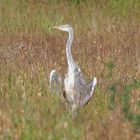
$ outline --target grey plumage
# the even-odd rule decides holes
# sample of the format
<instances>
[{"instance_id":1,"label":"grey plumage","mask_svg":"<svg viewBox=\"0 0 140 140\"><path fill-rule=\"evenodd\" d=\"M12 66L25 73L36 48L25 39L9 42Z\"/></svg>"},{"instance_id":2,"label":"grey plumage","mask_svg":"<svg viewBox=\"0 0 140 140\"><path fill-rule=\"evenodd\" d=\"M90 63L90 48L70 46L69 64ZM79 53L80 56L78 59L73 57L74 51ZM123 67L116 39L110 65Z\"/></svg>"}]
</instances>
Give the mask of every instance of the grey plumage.
<instances>
[{"instance_id":1,"label":"grey plumage","mask_svg":"<svg viewBox=\"0 0 140 140\"><path fill-rule=\"evenodd\" d=\"M97 83L97 80L94 76L94 79L86 83L85 84L84 79L80 69L78 65L75 63L71 53L71 47L73 39L73 30L71 26L67 25L63 25L61 26L53 27L59 29L63 31L65 31L69 33L69 35L66 46L66 52L68 67L68 71L66 76L64 80L62 80L56 71L55 69L55 72L51 72L50 77L50 79L53 79L52 77L56 77L56 79L52 80L50 80L50 86L52 85L52 81L54 81L59 88L60 88L59 85L63 85L61 86L61 90L55 91L58 93L62 92L64 96L66 101L70 106L72 110L72 111L78 108L79 107L83 106L88 102L92 95L94 91L94 89Z\"/></svg>"},{"instance_id":2,"label":"grey plumage","mask_svg":"<svg viewBox=\"0 0 140 140\"><path fill-rule=\"evenodd\" d=\"M60 94L62 94L63 90L62 92L63 88L63 82L62 78L61 78L56 70L52 70L50 74L49 85L49 89L51 93L55 93L59 95Z\"/></svg>"}]
</instances>

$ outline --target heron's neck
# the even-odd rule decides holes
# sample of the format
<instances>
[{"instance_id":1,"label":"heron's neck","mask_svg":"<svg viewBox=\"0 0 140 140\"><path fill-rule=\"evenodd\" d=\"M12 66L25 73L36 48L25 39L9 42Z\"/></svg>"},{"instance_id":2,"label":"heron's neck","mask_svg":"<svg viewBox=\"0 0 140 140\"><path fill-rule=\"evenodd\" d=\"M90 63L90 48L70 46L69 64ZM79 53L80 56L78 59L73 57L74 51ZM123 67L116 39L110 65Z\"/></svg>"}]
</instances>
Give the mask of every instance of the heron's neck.
<instances>
[{"instance_id":1,"label":"heron's neck","mask_svg":"<svg viewBox=\"0 0 140 140\"><path fill-rule=\"evenodd\" d=\"M76 65L72 56L71 49L71 47L73 39L73 30L70 30L69 33L69 35L66 46L66 51L68 66L68 71L72 71L71 70L73 71L75 69Z\"/></svg>"}]
</instances>

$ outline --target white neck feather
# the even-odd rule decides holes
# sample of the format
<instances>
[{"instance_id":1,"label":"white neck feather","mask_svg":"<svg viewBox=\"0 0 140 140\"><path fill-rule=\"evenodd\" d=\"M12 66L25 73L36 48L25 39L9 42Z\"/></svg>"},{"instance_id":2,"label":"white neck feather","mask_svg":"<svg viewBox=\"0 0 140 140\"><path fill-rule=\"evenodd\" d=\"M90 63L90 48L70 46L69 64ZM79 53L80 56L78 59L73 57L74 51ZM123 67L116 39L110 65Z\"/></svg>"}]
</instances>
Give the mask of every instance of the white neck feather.
<instances>
[{"instance_id":1,"label":"white neck feather","mask_svg":"<svg viewBox=\"0 0 140 140\"><path fill-rule=\"evenodd\" d=\"M66 51L68 66L68 73L74 71L74 70L76 67L76 65L72 56L71 51L71 47L73 39L73 30L72 29L68 32L69 34L69 35L66 46Z\"/></svg>"}]
</instances>

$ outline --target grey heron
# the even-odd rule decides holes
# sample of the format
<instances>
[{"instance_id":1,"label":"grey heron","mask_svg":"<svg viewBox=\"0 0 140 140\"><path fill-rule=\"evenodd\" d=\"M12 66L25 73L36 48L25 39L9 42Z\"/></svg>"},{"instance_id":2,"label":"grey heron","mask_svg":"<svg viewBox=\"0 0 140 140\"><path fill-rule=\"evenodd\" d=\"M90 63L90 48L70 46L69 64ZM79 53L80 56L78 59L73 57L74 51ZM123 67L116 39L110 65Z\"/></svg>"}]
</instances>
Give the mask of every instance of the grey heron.
<instances>
[{"instance_id":1,"label":"grey heron","mask_svg":"<svg viewBox=\"0 0 140 140\"><path fill-rule=\"evenodd\" d=\"M66 54L68 66L68 71L64 79L65 80L62 80L56 71L57 70L53 70L50 75L50 84L51 86L53 80L57 85L63 85L61 90L63 93L64 97L66 101L69 105L72 110L72 111L80 107L85 105L88 102L92 95L94 91L94 89L97 83L97 81L96 77L92 78L94 79L86 83L84 81L83 76L79 67L75 62L72 56L71 49L71 47L73 39L73 30L71 26L69 25L63 25L61 26L55 26L54 28L67 32L68 32L69 35L68 38L66 45ZM57 90L56 92L58 92Z\"/></svg>"}]
</instances>

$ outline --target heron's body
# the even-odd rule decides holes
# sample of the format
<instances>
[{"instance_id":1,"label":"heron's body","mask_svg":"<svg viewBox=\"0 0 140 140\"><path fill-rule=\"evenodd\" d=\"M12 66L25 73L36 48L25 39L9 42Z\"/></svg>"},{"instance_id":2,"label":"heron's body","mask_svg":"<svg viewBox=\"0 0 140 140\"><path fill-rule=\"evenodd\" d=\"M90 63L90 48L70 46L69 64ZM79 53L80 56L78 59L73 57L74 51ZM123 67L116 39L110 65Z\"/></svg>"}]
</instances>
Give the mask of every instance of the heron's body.
<instances>
[{"instance_id":1,"label":"heron's body","mask_svg":"<svg viewBox=\"0 0 140 140\"><path fill-rule=\"evenodd\" d=\"M66 52L68 67L68 71L64 80L63 85L63 91L65 95L65 98L69 105L70 105L73 111L75 109L86 104L91 97L93 93L95 85L96 85L97 81L97 79L95 78L91 81L87 83L84 82L82 74L80 69L74 61L74 60L71 53L71 47L73 39L73 30L71 26L67 25L63 25L63 26L54 27L64 31L65 31L69 33L69 35L66 46Z\"/></svg>"}]
</instances>

